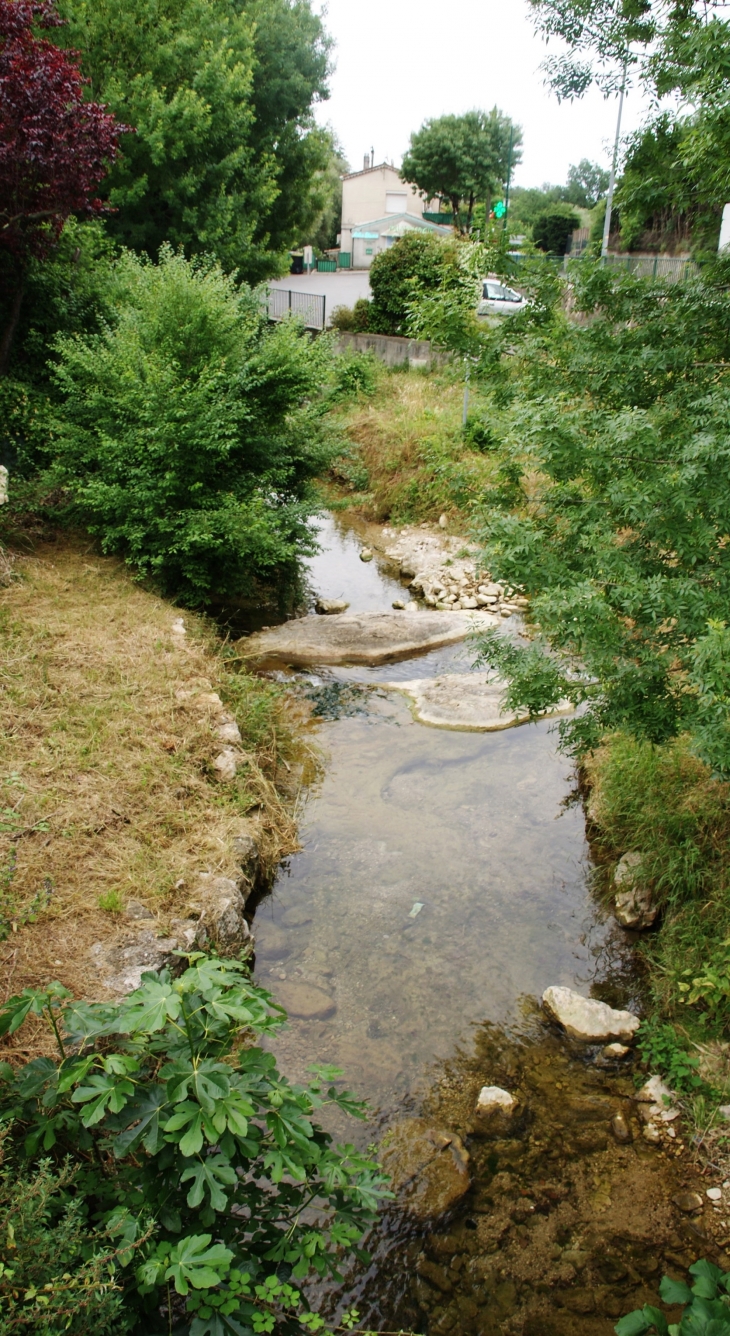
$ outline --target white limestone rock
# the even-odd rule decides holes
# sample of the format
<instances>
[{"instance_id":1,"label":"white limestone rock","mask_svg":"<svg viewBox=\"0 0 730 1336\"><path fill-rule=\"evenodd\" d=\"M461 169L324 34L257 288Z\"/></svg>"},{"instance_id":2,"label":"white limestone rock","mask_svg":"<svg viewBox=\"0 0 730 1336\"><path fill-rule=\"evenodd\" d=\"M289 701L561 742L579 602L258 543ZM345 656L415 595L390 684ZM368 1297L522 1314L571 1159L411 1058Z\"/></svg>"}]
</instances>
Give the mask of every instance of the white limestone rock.
<instances>
[{"instance_id":1,"label":"white limestone rock","mask_svg":"<svg viewBox=\"0 0 730 1336\"><path fill-rule=\"evenodd\" d=\"M587 998L566 987L552 986L543 992L542 1003L547 1014L563 1028L569 1037L585 1043L605 1043L613 1041L631 1042L640 1023L639 1017L628 1011L617 1010L598 1000Z\"/></svg>"},{"instance_id":2,"label":"white limestone rock","mask_svg":"<svg viewBox=\"0 0 730 1336\"><path fill-rule=\"evenodd\" d=\"M508 1131L519 1108L519 1100L505 1089L495 1086L483 1086L479 1093L474 1112L474 1131L484 1136L502 1136Z\"/></svg>"}]
</instances>

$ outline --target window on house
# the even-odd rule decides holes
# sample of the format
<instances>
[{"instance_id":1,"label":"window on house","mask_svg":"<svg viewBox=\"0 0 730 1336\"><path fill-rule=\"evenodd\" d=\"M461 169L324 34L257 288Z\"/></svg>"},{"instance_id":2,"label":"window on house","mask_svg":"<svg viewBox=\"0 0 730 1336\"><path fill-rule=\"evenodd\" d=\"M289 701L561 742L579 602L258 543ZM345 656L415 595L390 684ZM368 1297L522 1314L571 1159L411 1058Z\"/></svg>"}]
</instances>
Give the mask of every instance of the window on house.
<instances>
[{"instance_id":1,"label":"window on house","mask_svg":"<svg viewBox=\"0 0 730 1336\"><path fill-rule=\"evenodd\" d=\"M386 214L394 214L407 212L406 207L408 197L406 192L392 192L388 191L386 194Z\"/></svg>"}]
</instances>

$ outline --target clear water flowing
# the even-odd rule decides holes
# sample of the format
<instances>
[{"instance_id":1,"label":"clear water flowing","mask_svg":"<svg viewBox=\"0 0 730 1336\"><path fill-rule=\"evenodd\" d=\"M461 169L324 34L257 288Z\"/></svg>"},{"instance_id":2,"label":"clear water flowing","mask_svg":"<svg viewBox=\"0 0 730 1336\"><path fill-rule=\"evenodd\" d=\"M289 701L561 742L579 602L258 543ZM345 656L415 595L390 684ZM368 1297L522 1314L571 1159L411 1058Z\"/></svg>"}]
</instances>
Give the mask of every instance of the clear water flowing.
<instances>
[{"instance_id":1,"label":"clear water flowing","mask_svg":"<svg viewBox=\"0 0 730 1336\"><path fill-rule=\"evenodd\" d=\"M378 689L355 697L356 711L319 724L316 737L326 761L323 780L309 792L300 821L301 852L290 858L256 913L256 978L276 995L280 981L313 983L331 995L336 1009L326 1020L305 1021L294 1018L274 1044L283 1068L292 1079L303 1079L309 1062L333 1063L345 1070L348 1087L370 1101L374 1117L359 1138L366 1143L404 1112L417 1112L439 1069L472 1041L477 1025L519 1025L526 997L537 998L549 984L565 984L586 992L610 978L621 962L614 929L601 919L589 886L589 858L582 807L570 798L575 780L548 721L489 734L432 729L414 721L405 695ZM348 599L352 611L386 609L405 592L396 572L377 560L364 564L359 557L362 538L329 516L321 524L322 553L308 563L311 588L323 597ZM304 676L324 688L341 682L377 684L449 671L470 671L468 650L458 645L379 668L324 669ZM353 1139L352 1124L332 1129Z\"/></svg>"}]
</instances>

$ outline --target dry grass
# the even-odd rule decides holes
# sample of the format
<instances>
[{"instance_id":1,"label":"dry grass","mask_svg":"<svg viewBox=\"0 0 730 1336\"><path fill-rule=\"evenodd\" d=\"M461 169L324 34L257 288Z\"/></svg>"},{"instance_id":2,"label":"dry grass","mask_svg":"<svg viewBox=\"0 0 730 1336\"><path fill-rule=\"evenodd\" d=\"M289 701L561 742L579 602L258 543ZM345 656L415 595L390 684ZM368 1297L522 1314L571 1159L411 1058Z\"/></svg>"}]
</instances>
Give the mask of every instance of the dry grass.
<instances>
[{"instance_id":1,"label":"dry grass","mask_svg":"<svg viewBox=\"0 0 730 1336\"><path fill-rule=\"evenodd\" d=\"M359 509L371 519L410 522L436 518L443 511L456 520L468 512L492 476L494 466L489 457L470 447L462 433L463 384L451 370L427 375L406 371L392 371L380 375L374 397L346 406L339 422L355 449L335 466L336 477L364 496L353 498ZM471 409L478 409L478 399L472 395Z\"/></svg>"},{"instance_id":2,"label":"dry grass","mask_svg":"<svg viewBox=\"0 0 730 1336\"><path fill-rule=\"evenodd\" d=\"M82 996L90 986L86 954L91 943L117 935L123 903L131 896L144 902L162 922L182 903L199 872L227 871L230 838L245 818L255 823L270 868L297 844L292 812L302 768L277 686L229 670L225 653L204 620L184 612L185 635L172 631L181 611L135 584L119 561L91 555L77 542L47 544L15 562L16 579L0 593L0 727L3 731L0 776L0 913L5 940L0 943L0 996L57 978ZM231 784L218 783L212 763L220 748L210 710L175 693L195 689L218 692L239 723L249 761Z\"/></svg>"}]
</instances>

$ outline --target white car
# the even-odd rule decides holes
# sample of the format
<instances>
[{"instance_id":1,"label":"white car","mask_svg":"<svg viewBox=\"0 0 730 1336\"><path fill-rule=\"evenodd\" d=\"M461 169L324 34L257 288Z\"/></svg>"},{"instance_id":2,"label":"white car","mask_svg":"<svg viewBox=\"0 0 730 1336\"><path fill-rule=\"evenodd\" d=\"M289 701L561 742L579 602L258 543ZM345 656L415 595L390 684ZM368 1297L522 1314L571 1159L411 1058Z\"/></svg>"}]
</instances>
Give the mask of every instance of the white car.
<instances>
[{"instance_id":1,"label":"white car","mask_svg":"<svg viewBox=\"0 0 730 1336\"><path fill-rule=\"evenodd\" d=\"M482 297L477 308L477 315L487 317L510 315L522 310L528 305L527 299L516 291L496 279L488 278L483 281Z\"/></svg>"}]
</instances>

